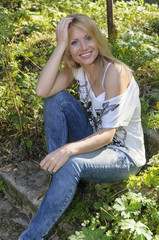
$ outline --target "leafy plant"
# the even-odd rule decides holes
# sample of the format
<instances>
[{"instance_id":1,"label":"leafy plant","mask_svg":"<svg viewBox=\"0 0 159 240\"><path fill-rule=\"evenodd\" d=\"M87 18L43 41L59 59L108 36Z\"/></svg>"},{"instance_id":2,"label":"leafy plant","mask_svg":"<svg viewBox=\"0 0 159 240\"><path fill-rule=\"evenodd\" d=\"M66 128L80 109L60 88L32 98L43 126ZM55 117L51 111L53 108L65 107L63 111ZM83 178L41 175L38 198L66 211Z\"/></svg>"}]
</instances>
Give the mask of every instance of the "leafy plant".
<instances>
[{"instance_id":1,"label":"leafy plant","mask_svg":"<svg viewBox=\"0 0 159 240\"><path fill-rule=\"evenodd\" d=\"M96 215L91 217L89 221L85 220L82 226L81 231L76 231L74 235L70 236L69 240L84 239L130 239L158 239L159 229L159 202L158 198L159 188L159 154L152 157L148 163L149 167L142 172L137 176L132 175L129 179L118 185L110 184L97 184L96 189L99 199L94 205L94 206L97 211ZM119 188L123 188L122 190Z\"/></svg>"},{"instance_id":2,"label":"leafy plant","mask_svg":"<svg viewBox=\"0 0 159 240\"><path fill-rule=\"evenodd\" d=\"M93 1L82 0L74 1L54 1L15 0L13 1L1 1L0 8L0 17L2 25L0 30L1 36L0 68L2 81L0 85L1 113L0 121L1 125L8 125L15 130L15 135L22 138L27 148L32 146L31 133L33 129L40 133L41 118L43 101L36 96L34 91L39 73L56 46L55 31L55 27L61 18L77 12L87 14L95 20L99 26L103 34L107 38L106 2L101 0ZM157 5L144 4L143 1L123 1L114 3L114 13L115 23L118 29L118 36L116 42L111 43L113 54L133 68L135 77L139 84L141 91L141 96L143 99L143 105L148 106L147 111L143 110L143 122L145 127L149 127L158 130L158 116L156 106L158 99L153 97L155 92L158 88L159 81L158 54L158 17L157 19L158 9ZM76 97L77 91L76 85L67 90Z\"/></svg>"},{"instance_id":3,"label":"leafy plant","mask_svg":"<svg viewBox=\"0 0 159 240\"><path fill-rule=\"evenodd\" d=\"M0 87L0 109L1 113L0 118L1 131L8 131L4 129L12 129L12 136L19 138L20 144L24 144L26 151L34 148L34 140L36 141L38 136L44 142L43 111L43 100L35 95L35 87L39 73L56 46L55 31L56 26L60 19L76 12L87 14L95 20L100 28L106 39L107 37L107 30L106 1L100 0L76 0L69 1L61 0L57 1L49 0L2 0L0 4L0 19L1 23L0 34L0 74L1 78ZM91 185L93 194L85 194L84 200L82 194L72 203L75 210L70 211L68 221L74 223L78 221L83 222L81 231L77 231L69 239L101 239L111 240L151 239L155 240L159 239L159 203L158 199L159 185L159 158L157 154L150 161L147 168L137 176L133 176L127 181L117 184L101 184ZM114 56L118 58L130 66L139 85L142 107L142 121L145 130L148 126L157 131L159 127L158 97L159 93L159 66L158 62L159 46L159 35L158 4L147 4L142 0L116 1L114 4L114 19L117 30L117 37L116 41L110 43ZM67 90L76 97L77 91L77 84ZM3 182L0 180L0 189L3 190Z\"/></svg>"},{"instance_id":4,"label":"leafy plant","mask_svg":"<svg viewBox=\"0 0 159 240\"><path fill-rule=\"evenodd\" d=\"M3 180L0 180L0 191L4 191L5 189L4 185L3 184Z\"/></svg>"}]
</instances>

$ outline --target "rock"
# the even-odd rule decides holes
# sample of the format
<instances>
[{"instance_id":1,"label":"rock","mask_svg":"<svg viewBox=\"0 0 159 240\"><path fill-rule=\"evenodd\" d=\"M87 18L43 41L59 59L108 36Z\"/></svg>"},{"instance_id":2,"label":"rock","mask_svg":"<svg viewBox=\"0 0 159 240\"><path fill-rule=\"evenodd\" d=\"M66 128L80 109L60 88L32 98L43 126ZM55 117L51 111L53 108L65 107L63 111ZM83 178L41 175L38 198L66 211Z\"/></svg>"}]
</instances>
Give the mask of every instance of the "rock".
<instances>
[{"instance_id":1,"label":"rock","mask_svg":"<svg viewBox=\"0 0 159 240\"><path fill-rule=\"evenodd\" d=\"M4 228L0 232L0 239L5 240L12 240L17 239L18 233L20 233L26 229L30 219L33 217L37 210L47 189L51 179L51 174L45 172L41 170L38 163L33 161L23 161L17 164L10 164L4 167L0 168L0 178L3 179L5 187L5 194L11 199L15 201L21 208L17 208L17 213L19 210L19 214L15 217L15 212L14 214L14 218L11 219L11 223L7 227L7 231L4 230L7 223L7 221L3 221ZM50 231L49 240L64 240L68 238L75 230L73 226L65 222L66 216L63 214L54 228ZM1 209L2 208L7 209L7 211L11 212L14 204L11 205L8 201L10 200L4 201L2 199L1 206L0 211L3 215L7 215ZM16 232L16 227L21 228L17 234ZM21 213L21 218L18 217ZM22 214L25 213L26 217ZM11 213L7 216L9 217Z\"/></svg>"},{"instance_id":2,"label":"rock","mask_svg":"<svg viewBox=\"0 0 159 240\"><path fill-rule=\"evenodd\" d=\"M7 194L17 202L22 208L24 213L31 217L34 215L38 208L41 202L45 192L47 189L50 180L49 180L51 175L41 170L39 166L36 162L32 161L23 161L15 165L11 164L8 165L0 169L0 175L4 182L6 188L5 193Z\"/></svg>"},{"instance_id":3,"label":"rock","mask_svg":"<svg viewBox=\"0 0 159 240\"><path fill-rule=\"evenodd\" d=\"M159 133L151 129L148 129L145 133L144 135L145 139L145 143L146 151L147 159L151 158L151 157L159 152Z\"/></svg>"},{"instance_id":4,"label":"rock","mask_svg":"<svg viewBox=\"0 0 159 240\"><path fill-rule=\"evenodd\" d=\"M11 200L7 197L6 196L2 197L1 195L0 204L0 239L3 240L17 240L20 235L27 227L29 220L29 219L26 214L23 213L20 208L19 209L15 202L16 201Z\"/></svg>"}]
</instances>

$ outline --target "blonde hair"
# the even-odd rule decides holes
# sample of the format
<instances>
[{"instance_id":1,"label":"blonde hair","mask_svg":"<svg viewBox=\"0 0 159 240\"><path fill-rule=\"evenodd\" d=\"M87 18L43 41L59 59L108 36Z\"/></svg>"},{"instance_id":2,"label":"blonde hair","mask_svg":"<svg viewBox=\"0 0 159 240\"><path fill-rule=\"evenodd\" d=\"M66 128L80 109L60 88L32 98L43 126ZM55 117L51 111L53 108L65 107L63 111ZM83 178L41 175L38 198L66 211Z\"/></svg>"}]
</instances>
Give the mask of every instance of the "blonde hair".
<instances>
[{"instance_id":1,"label":"blonde hair","mask_svg":"<svg viewBox=\"0 0 159 240\"><path fill-rule=\"evenodd\" d=\"M73 19L69 26L69 28L70 30L71 26L74 26L81 29L89 34L96 44L96 45L98 48L99 52L98 56L95 61L96 65L96 74L95 78L99 77L100 78L102 74L101 67L104 67L104 60L108 61L106 62L118 63L124 66L125 69L130 70L126 64L117 59L113 56L108 43L100 31L96 23L91 18L86 15L80 14L76 14L69 16L74 18ZM64 53L63 58L64 63L65 67L65 71L67 69L69 70L80 67L80 65L74 61L69 52L69 47L67 47Z\"/></svg>"}]
</instances>

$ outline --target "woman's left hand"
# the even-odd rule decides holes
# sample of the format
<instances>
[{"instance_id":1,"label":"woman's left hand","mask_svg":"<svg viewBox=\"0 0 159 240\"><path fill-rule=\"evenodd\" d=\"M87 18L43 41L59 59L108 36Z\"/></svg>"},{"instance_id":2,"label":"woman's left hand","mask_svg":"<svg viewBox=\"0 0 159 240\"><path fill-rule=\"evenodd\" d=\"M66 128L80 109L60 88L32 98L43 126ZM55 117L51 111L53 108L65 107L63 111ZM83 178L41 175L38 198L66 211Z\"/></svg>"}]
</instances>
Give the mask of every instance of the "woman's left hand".
<instances>
[{"instance_id":1,"label":"woman's left hand","mask_svg":"<svg viewBox=\"0 0 159 240\"><path fill-rule=\"evenodd\" d=\"M68 150L67 145L65 145L61 147L50 153L42 160L40 164L41 168L45 171L54 172L54 173L60 169L66 162L69 158Z\"/></svg>"}]
</instances>

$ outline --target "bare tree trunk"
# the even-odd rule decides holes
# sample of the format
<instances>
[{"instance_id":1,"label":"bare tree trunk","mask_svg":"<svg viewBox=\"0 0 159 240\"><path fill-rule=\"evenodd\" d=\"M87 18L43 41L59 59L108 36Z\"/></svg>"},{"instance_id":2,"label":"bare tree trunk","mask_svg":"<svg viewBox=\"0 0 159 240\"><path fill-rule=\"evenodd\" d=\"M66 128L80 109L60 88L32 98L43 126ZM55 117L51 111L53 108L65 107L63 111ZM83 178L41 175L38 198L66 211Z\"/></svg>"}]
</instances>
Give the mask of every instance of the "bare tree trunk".
<instances>
[{"instance_id":1,"label":"bare tree trunk","mask_svg":"<svg viewBox=\"0 0 159 240\"><path fill-rule=\"evenodd\" d=\"M106 0L107 2L107 15L108 31L108 37L111 41L111 39L116 39L117 35L117 31L115 25L114 26L113 15L113 0Z\"/></svg>"}]
</instances>

